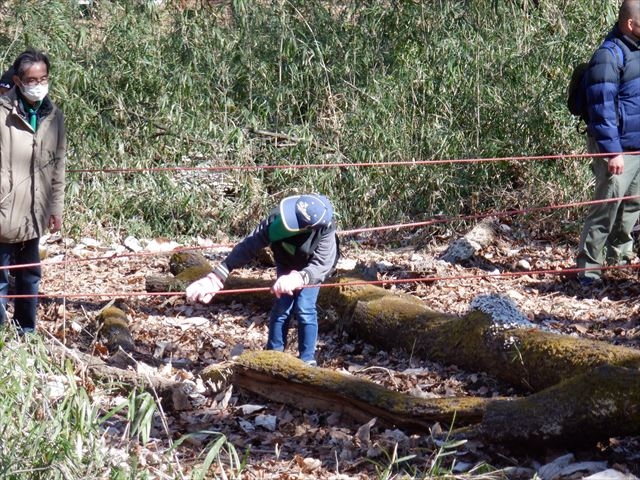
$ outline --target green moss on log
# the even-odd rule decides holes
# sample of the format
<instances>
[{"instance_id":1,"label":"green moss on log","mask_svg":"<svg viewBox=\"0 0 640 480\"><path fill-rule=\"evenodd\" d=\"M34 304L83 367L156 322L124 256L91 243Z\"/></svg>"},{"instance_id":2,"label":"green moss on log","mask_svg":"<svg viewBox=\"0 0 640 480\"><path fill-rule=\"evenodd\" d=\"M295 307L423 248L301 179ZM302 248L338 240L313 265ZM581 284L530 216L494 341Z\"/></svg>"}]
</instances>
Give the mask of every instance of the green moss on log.
<instances>
[{"instance_id":1,"label":"green moss on log","mask_svg":"<svg viewBox=\"0 0 640 480\"><path fill-rule=\"evenodd\" d=\"M215 296L213 302L218 303L229 303L236 302L256 305L266 310L270 309L274 301L275 297L269 290L273 283L272 279L244 278L233 275L229 276L221 293ZM187 268L176 276L164 275L148 275L145 280L145 289L149 292L184 292L189 284L202 278L212 271L211 266L207 264ZM261 291L239 292L227 292L235 290L254 290L259 289Z\"/></svg>"},{"instance_id":2,"label":"green moss on log","mask_svg":"<svg viewBox=\"0 0 640 480\"><path fill-rule=\"evenodd\" d=\"M465 424L478 422L488 400L483 398L471 397L428 399L420 398L389 390L370 381L325 369L310 367L295 357L276 351L246 352L239 357L234 368L233 383L273 400L288 403L298 407L313 408L321 408L346 413L360 420L367 421L373 417L379 417L384 424L403 427L413 431L426 431L434 421L449 423L455 418L457 424Z\"/></svg>"},{"instance_id":3,"label":"green moss on log","mask_svg":"<svg viewBox=\"0 0 640 480\"><path fill-rule=\"evenodd\" d=\"M175 276L176 280L183 283L183 284L187 285L204 277L208 274L212 272L212 267L208 263L205 265L199 265L190 267L184 270Z\"/></svg>"},{"instance_id":4,"label":"green moss on log","mask_svg":"<svg viewBox=\"0 0 640 480\"><path fill-rule=\"evenodd\" d=\"M208 268L211 272L211 265L201 252L194 251L180 251L172 254L169 261L169 270L175 277L188 269L195 267L203 269Z\"/></svg>"},{"instance_id":5,"label":"green moss on log","mask_svg":"<svg viewBox=\"0 0 640 480\"><path fill-rule=\"evenodd\" d=\"M145 278L145 290L149 292L184 292L189 284L202 278L212 271L211 267L208 263L205 265L201 265L189 267L182 271L177 276L163 275L150 275Z\"/></svg>"},{"instance_id":6,"label":"green moss on log","mask_svg":"<svg viewBox=\"0 0 640 480\"><path fill-rule=\"evenodd\" d=\"M640 366L640 351L603 342L546 332L536 329L505 329L495 324L490 317L480 311L473 311L461 318L434 312L425 306L391 294L384 295L383 290L377 298L368 289L363 300L357 301L349 318L343 319L348 331L353 335L363 339L381 348L401 348L421 358L451 364L475 371L484 371L512 384L521 386L536 391L553 385L567 378L586 372L599 365L610 364L625 366Z\"/></svg>"},{"instance_id":7,"label":"green moss on log","mask_svg":"<svg viewBox=\"0 0 640 480\"><path fill-rule=\"evenodd\" d=\"M97 315L96 319L100 323L99 334L103 338L106 345L111 353L121 347L124 351L133 351L135 347L134 342L129 329L129 323L125 313L119 308L111 306L104 309Z\"/></svg>"},{"instance_id":8,"label":"green moss on log","mask_svg":"<svg viewBox=\"0 0 640 480\"><path fill-rule=\"evenodd\" d=\"M615 345L605 342L541 331L536 329L520 330L511 329L493 334L493 339L503 345L507 356L514 365L518 364L522 372L522 379L535 390L553 385L576 375L591 371L595 367L608 364L617 366L640 367L640 351L636 349Z\"/></svg>"},{"instance_id":9,"label":"green moss on log","mask_svg":"<svg viewBox=\"0 0 640 480\"><path fill-rule=\"evenodd\" d=\"M406 303L414 303L418 305L422 305L421 300L411 295L397 292L393 293L383 288L365 283L360 283L366 281L361 278L350 276L333 277L324 282L330 284L340 284L337 286L321 288L318 299L318 305L326 309L330 309L336 312L340 322L340 326L348 329L350 320L357 302L362 301L364 302L371 301L381 298L390 298L393 296L404 299Z\"/></svg>"},{"instance_id":10,"label":"green moss on log","mask_svg":"<svg viewBox=\"0 0 640 480\"><path fill-rule=\"evenodd\" d=\"M511 401L498 400L488 405L481 426L482 434L489 439L502 443L515 443L545 447L557 444L565 447L570 446L592 445L596 442L613 436L636 435L640 428L640 374L639 370L608 365L604 365L582 374L576 376L547 389L527 397Z\"/></svg>"}]
</instances>

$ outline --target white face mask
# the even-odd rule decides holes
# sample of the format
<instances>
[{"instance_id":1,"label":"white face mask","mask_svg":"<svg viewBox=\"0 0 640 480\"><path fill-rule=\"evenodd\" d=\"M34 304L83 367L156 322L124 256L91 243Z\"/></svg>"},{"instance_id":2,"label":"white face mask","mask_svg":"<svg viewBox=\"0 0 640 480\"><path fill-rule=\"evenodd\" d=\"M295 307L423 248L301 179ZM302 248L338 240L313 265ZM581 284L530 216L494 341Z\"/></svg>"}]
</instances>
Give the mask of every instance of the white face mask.
<instances>
[{"instance_id":1,"label":"white face mask","mask_svg":"<svg viewBox=\"0 0 640 480\"><path fill-rule=\"evenodd\" d=\"M48 93L48 84L38 84L32 86L22 85L20 88L23 95L30 101L35 102L42 101Z\"/></svg>"}]
</instances>

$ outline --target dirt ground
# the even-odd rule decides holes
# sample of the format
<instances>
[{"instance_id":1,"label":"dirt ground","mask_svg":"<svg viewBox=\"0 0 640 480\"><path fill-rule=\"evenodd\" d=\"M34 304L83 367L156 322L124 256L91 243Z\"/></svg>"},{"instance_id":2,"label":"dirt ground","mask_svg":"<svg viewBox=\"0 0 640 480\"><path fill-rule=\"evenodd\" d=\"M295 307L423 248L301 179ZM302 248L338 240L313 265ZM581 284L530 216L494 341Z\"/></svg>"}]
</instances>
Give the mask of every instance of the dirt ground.
<instances>
[{"instance_id":1,"label":"dirt ground","mask_svg":"<svg viewBox=\"0 0 640 480\"><path fill-rule=\"evenodd\" d=\"M137 242L141 250L133 253L131 243L107 245L90 239L71 240L53 236L46 241L47 258L42 280L39 329L45 337L54 337L67 346L105 358L109 356L97 335L96 314L112 300L128 314L137 351L164 363L163 374L192 381L201 398L200 407L186 411L165 413L164 426L159 422L151 443L140 447L139 456L162 477L160 465L153 465L154 454L167 444L167 431L174 440L189 432L194 433L182 455L187 463L205 448L214 431L224 433L240 454L247 452L244 478L376 478L398 458L405 457L404 472L434 472L440 461L447 469L453 465L458 478L502 478L482 476L482 464L505 470L504 478L531 478L545 464L564 454L573 454L572 462L595 462L620 471L640 474L640 437L611 439L585 451L569 452L558 449L532 452L471 442L456 447L438 442L433 435L449 427L437 424L422 435L408 435L399 430L382 429L373 421L363 425L329 411L303 411L266 401L248 393L231 388L219 394L208 392L195 375L205 366L231 359L243 351L263 349L267 335L268 312L249 304L188 305L182 295L156 296L145 293L145 276L168 272L170 249L181 246L165 240ZM387 286L415 294L432 310L464 315L474 297L491 292L508 296L531 321L564 333L635 347L640 344L638 263L605 271L605 282L598 288L586 289L557 270L572 268L575 244L536 238L503 224L495 241L464 262L453 264L439 260L453 237L428 238L420 231L395 239L381 235L343 239L340 271L356 269L376 280L408 280ZM381 351L354 338L346 337L332 328L331 312L321 312L318 357L319 366L368 379L395 390L425 397L518 395L517 391L480 372L463 371L455 365L442 365L414 358L402 351ZM233 275L273 277L273 269L261 265L251 265ZM229 247L212 246L202 250L213 263L222 260ZM294 327L290 333L290 353L296 344ZM582 478L582 471L558 478Z\"/></svg>"}]
</instances>

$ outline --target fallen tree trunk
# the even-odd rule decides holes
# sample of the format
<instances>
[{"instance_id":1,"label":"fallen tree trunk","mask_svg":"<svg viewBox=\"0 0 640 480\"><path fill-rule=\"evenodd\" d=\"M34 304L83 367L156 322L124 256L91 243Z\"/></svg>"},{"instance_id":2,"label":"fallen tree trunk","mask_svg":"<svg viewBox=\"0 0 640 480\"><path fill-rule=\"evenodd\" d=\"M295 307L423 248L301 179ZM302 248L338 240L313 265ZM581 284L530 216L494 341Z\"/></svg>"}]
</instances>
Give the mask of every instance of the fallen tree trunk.
<instances>
[{"instance_id":1,"label":"fallen tree trunk","mask_svg":"<svg viewBox=\"0 0 640 480\"><path fill-rule=\"evenodd\" d=\"M235 385L274 401L305 409L317 409L342 413L365 423L375 416L388 427L398 427L414 432L426 432L436 422L451 423L455 417L456 424L465 425L479 422L489 399L474 397L456 397L428 399L408 395L392 391L370 381L322 368L310 367L293 356L276 351L260 351L244 353L235 362L231 381Z\"/></svg>"},{"instance_id":2,"label":"fallen tree trunk","mask_svg":"<svg viewBox=\"0 0 640 480\"><path fill-rule=\"evenodd\" d=\"M436 422L455 426L454 438L480 437L488 442L525 447L546 447L559 444L565 448L582 447L613 436L634 435L640 428L640 373L635 369L611 366L603 366L526 397L511 399L500 398L452 397L426 399L391 391L373 382L321 368L311 367L294 357L277 351L259 351L242 354L234 363L228 363L217 369L206 369L200 374L206 382L232 383L236 386L273 401L304 409L318 409L341 413L363 423L375 417L385 426L404 429L409 432L424 433ZM192 409L193 384L109 366L96 357L63 347L50 346L51 353L72 359L83 372L100 381L121 384L124 390L142 388L158 396L167 411Z\"/></svg>"},{"instance_id":3,"label":"fallen tree trunk","mask_svg":"<svg viewBox=\"0 0 640 480\"><path fill-rule=\"evenodd\" d=\"M544 331L527 322L515 327L508 316L499 320L490 312L473 310L463 317L448 315L428 309L421 300L406 294L399 294L349 278L343 278L337 286L320 289L319 306L336 310L339 325L350 334L382 348L401 348L415 356L458 366L475 371L484 371L495 377L538 393L517 400L453 399L423 400L372 387L365 382L320 369L310 369L291 357L287 362L276 352L264 352L242 356L233 369L234 384L270 399L305 408L319 408L342 412L362 421L378 416L383 423L415 431L423 431L435 421L450 423L456 411L456 425L474 424L467 432L473 432L490 441L531 445L556 442L566 446L587 444L608 437L635 433L640 426L640 351L607 343ZM272 303L272 294L266 292L234 292L219 296L226 301L254 301L261 295L265 306ZM272 282L232 277L234 289L266 288Z\"/></svg>"},{"instance_id":4,"label":"fallen tree trunk","mask_svg":"<svg viewBox=\"0 0 640 480\"><path fill-rule=\"evenodd\" d=\"M206 266L194 266L187 269L175 276L167 275L150 275L145 278L145 288L147 292L184 292L189 284L202 278L212 271L211 266L207 264Z\"/></svg>"},{"instance_id":5,"label":"fallen tree trunk","mask_svg":"<svg viewBox=\"0 0 640 480\"><path fill-rule=\"evenodd\" d=\"M119 308L109 305L101 310L96 316L96 321L98 329L97 333L104 343L111 355L107 360L59 345L51 345L50 350L52 354L64 356L73 360L81 370L100 382L121 385L125 391L137 388L144 389L160 399L166 411L188 410L192 408L194 397L196 404L199 400L194 393L194 382L176 381L160 376L154 367L163 363L148 355L136 351L134 340L128 326L129 322L125 313Z\"/></svg>"},{"instance_id":6,"label":"fallen tree trunk","mask_svg":"<svg viewBox=\"0 0 640 480\"><path fill-rule=\"evenodd\" d=\"M227 279L223 290L218 293L214 298L211 305L218 303L226 304L236 302L250 304L254 304L266 310L270 309L274 301L274 296L269 290L273 284L273 280L266 280L262 279L237 277L232 275ZM190 283L198 279L192 280L193 276L185 279L186 275L175 277L164 275L154 275L146 277L146 291L151 292L176 292L177 295L183 294ZM205 274L198 278L202 278Z\"/></svg>"},{"instance_id":7,"label":"fallen tree trunk","mask_svg":"<svg viewBox=\"0 0 640 480\"><path fill-rule=\"evenodd\" d=\"M67 358L73 361L78 369L89 376L94 380L102 383L120 386L124 392L136 389L141 389L149 392L155 397L159 398L165 411L176 411L189 410L193 408L191 399L194 389L192 383L171 380L158 375L146 374L133 369L126 369L110 365L96 356L86 354L74 349L70 349L61 345L49 345L48 348L52 355ZM132 364L138 363L133 359Z\"/></svg>"},{"instance_id":8,"label":"fallen tree trunk","mask_svg":"<svg viewBox=\"0 0 640 480\"><path fill-rule=\"evenodd\" d=\"M204 270L209 269L211 272L211 265L201 252L194 251L180 251L172 254L169 260L169 270L172 275L176 276L188 269L193 268L199 268Z\"/></svg>"},{"instance_id":9,"label":"fallen tree trunk","mask_svg":"<svg viewBox=\"0 0 640 480\"><path fill-rule=\"evenodd\" d=\"M532 324L526 328L510 328L509 321L496 322L491 316L479 311L473 311L462 317L449 315L431 310L419 299L409 294L395 293L384 288L364 283L358 278L329 279L338 282L338 286L321 289L318 303L321 308L336 310L340 328L353 336L385 349L401 348L415 356L461 367L473 371L482 371L511 384L535 391L548 387L570 377L584 373L599 365L609 364L631 367L640 367L640 351L599 341L542 331ZM274 296L267 290L272 280L242 278L231 275L225 285L225 290L215 297L214 302L233 302L254 303L266 309L271 308ZM264 289L256 292L233 292L233 290ZM179 275L195 273L191 267Z\"/></svg>"},{"instance_id":10,"label":"fallen tree trunk","mask_svg":"<svg viewBox=\"0 0 640 480\"><path fill-rule=\"evenodd\" d=\"M212 271L212 267L208 261L202 254L187 251L173 254L170 259L170 270L174 275L150 275L145 278L145 291L150 292L176 292L184 293L189 284L202 278ZM274 296L269 290L274 281L252 278L243 278L232 274L225 283L224 289L216 295L214 302L219 303L230 303L235 302L255 304L266 309L270 308L274 300ZM253 290L246 292L242 291L236 292L236 290Z\"/></svg>"},{"instance_id":11,"label":"fallen tree trunk","mask_svg":"<svg viewBox=\"0 0 640 480\"><path fill-rule=\"evenodd\" d=\"M292 356L274 351L261 351L242 354L232 366L232 379L233 384L270 400L305 409L319 409L343 413L358 421L366 422L375 417L385 426L424 434L436 422L455 426L454 437L480 436L487 442L535 447L561 445L566 448L588 445L610 437L636 434L640 427L640 372L635 369L604 365L526 397L508 399L504 398L452 397L425 399L391 391L372 382L321 368L310 367ZM474 423L468 428L457 428Z\"/></svg>"},{"instance_id":12,"label":"fallen tree trunk","mask_svg":"<svg viewBox=\"0 0 640 480\"><path fill-rule=\"evenodd\" d=\"M130 351L134 350L134 343L128 325L129 323L125 313L117 307L109 306L100 311L96 318L99 325L98 334L104 341L108 350L112 353L121 348L126 351Z\"/></svg>"},{"instance_id":13,"label":"fallen tree trunk","mask_svg":"<svg viewBox=\"0 0 640 480\"><path fill-rule=\"evenodd\" d=\"M638 370L607 365L603 365L530 396L511 401L507 400L496 400L488 404L479 430L482 436L494 442L545 447L555 445L564 447L594 445L597 441L619 436L636 435L640 429L640 374Z\"/></svg>"},{"instance_id":14,"label":"fallen tree trunk","mask_svg":"<svg viewBox=\"0 0 640 480\"><path fill-rule=\"evenodd\" d=\"M398 295L382 288L369 285L362 288L349 285L326 293L331 297L326 300L339 310L342 327L350 334L384 349L401 348L415 356L448 364L454 364L472 371L483 371L504 381L535 391L551 386L565 379L591 371L594 367L607 364L640 368L640 351L599 341L542 331L531 324L529 328L512 328L509 322L498 322L488 314L475 310L462 317L447 315L430 310L420 301L408 295Z\"/></svg>"}]
</instances>

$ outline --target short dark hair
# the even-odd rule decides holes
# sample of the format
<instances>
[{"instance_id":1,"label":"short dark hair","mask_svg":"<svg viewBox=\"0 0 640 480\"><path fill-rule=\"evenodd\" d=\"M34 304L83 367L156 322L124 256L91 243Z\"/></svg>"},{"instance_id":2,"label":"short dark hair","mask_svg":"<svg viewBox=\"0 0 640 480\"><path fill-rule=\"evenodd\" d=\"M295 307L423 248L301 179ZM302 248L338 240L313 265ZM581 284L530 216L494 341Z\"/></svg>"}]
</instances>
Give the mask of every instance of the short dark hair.
<instances>
[{"instance_id":1,"label":"short dark hair","mask_svg":"<svg viewBox=\"0 0 640 480\"><path fill-rule=\"evenodd\" d=\"M618 22L625 22L629 19L637 19L640 15L640 2L637 0L623 0L619 10Z\"/></svg>"},{"instance_id":2,"label":"short dark hair","mask_svg":"<svg viewBox=\"0 0 640 480\"><path fill-rule=\"evenodd\" d=\"M25 71L33 65L34 63L41 62L45 63L47 69L47 73L49 73L50 67L50 62L48 56L44 52L31 48L25 51L18 56L13 63L13 68L15 73L20 79L24 75Z\"/></svg>"}]
</instances>

